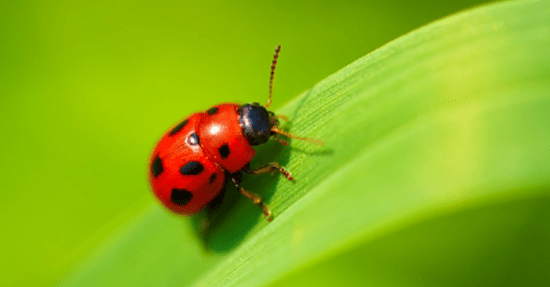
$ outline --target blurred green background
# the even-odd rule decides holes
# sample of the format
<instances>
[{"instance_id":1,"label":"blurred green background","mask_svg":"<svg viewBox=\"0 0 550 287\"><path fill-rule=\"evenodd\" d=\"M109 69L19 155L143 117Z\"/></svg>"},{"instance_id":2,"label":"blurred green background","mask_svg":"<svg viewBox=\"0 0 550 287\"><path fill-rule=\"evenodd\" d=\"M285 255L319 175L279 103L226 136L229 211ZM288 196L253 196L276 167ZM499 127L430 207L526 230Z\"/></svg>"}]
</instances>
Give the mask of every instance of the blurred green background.
<instances>
[{"instance_id":1,"label":"blurred green background","mask_svg":"<svg viewBox=\"0 0 550 287\"><path fill-rule=\"evenodd\" d=\"M269 68L273 50L279 42L283 45L276 76L273 105L275 109L337 70L395 38L438 18L478 4L483 1L200 1L98 1L91 3L80 1L3 1L0 5L0 123L2 138L0 150L2 193L0 255L0 274L4 286L33 286L54 284L99 243L139 211L151 205L154 200L150 193L146 175L149 152L163 132L171 125L190 113L223 101L244 102L266 100Z\"/></svg>"}]
</instances>

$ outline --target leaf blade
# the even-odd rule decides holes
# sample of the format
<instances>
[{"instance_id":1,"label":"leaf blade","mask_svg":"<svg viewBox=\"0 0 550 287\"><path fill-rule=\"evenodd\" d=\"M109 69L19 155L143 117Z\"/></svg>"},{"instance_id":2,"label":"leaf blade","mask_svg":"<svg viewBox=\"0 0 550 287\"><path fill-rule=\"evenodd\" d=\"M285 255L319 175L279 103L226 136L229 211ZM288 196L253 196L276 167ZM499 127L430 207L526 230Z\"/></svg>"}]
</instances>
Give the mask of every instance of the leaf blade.
<instances>
[{"instance_id":1,"label":"leaf blade","mask_svg":"<svg viewBox=\"0 0 550 287\"><path fill-rule=\"evenodd\" d=\"M268 225L260 216L258 210L247 201L239 201L226 220L212 232L212 244L222 247L232 242L226 254L201 254L192 246L192 252L180 250L185 258L168 257L162 274L176 276L166 285L187 285L198 279L194 286L233 286L269 284L301 269L308 268L419 222L470 207L506 200L547 197L546 187L550 184L547 162L550 157L548 149L550 123L547 115L550 108L548 81L550 57L544 50L549 45L548 3L512 2L482 7L432 24L395 41L350 65L317 85L281 110L292 118L290 130L297 134L319 138L327 142L325 149L294 141L291 147L273 156L274 144L260 150L258 160L275 159L285 163L298 179L295 184L266 177L245 180L244 185L261 191L278 217ZM93 273L107 283L114 278L137 285L146 284L141 278L152 278L145 267L138 272L129 267L136 259L146 266L151 252L136 238L124 238L123 242L138 256L126 259L117 250L103 251L106 258L118 254L119 270L106 270L99 263ZM156 237L149 241L175 246L182 243L174 239ZM159 209L151 209L157 224L170 218ZM85 282L89 277L77 273L67 285ZM141 234L147 234L155 223L138 223ZM197 276L182 276L181 261L186 261L184 273L198 272ZM248 220L247 227L239 227Z\"/></svg>"}]
</instances>

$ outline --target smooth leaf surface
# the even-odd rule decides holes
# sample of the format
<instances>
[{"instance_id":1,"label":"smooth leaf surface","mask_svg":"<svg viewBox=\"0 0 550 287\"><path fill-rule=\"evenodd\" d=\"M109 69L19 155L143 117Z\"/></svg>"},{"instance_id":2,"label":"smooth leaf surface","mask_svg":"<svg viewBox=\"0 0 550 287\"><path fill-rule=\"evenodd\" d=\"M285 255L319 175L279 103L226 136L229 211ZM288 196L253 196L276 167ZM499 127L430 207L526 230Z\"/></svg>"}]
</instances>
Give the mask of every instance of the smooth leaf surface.
<instances>
[{"instance_id":1,"label":"smooth leaf surface","mask_svg":"<svg viewBox=\"0 0 550 287\"><path fill-rule=\"evenodd\" d=\"M378 285L445 284L450 286L524 283L547 284L550 280L543 271L550 256L549 241L550 132L550 2L507 2L473 9L431 24L384 46L324 80L279 111L292 119L287 128L295 134L323 139L327 145L320 147L296 140L286 149L273 142L261 148L252 165L274 160L280 162L295 174L296 182L290 182L271 176L245 179L243 186L264 196L275 214L275 220L268 224L250 202L240 199L236 203L226 204L212 217L215 223L204 243L187 235L194 233L187 219L183 222L155 205L143 211L65 278L61 285L72 286L98 285L247 286L307 284L321 285L370 283Z\"/></svg>"}]
</instances>

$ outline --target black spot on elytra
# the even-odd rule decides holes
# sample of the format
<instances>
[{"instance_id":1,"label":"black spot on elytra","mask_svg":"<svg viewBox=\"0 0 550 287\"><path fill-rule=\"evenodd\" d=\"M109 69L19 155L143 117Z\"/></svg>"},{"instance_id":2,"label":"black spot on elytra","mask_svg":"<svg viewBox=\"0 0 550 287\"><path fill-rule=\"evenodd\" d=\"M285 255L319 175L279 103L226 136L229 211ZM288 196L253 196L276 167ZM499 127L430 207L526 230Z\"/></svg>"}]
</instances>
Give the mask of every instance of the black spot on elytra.
<instances>
[{"instance_id":1,"label":"black spot on elytra","mask_svg":"<svg viewBox=\"0 0 550 287\"><path fill-rule=\"evenodd\" d=\"M192 162L188 162L180 168L180 173L183 175L196 175L202 172L204 168L202 164L200 162L194 161L190 161Z\"/></svg>"},{"instance_id":2,"label":"black spot on elytra","mask_svg":"<svg viewBox=\"0 0 550 287\"><path fill-rule=\"evenodd\" d=\"M200 144L200 142L198 136L197 137L196 133L192 133L187 139L187 143L191 145L196 145Z\"/></svg>"},{"instance_id":3,"label":"black spot on elytra","mask_svg":"<svg viewBox=\"0 0 550 287\"><path fill-rule=\"evenodd\" d=\"M162 159L157 155L153 161L151 165L151 172L154 178L158 177L164 170L163 165Z\"/></svg>"},{"instance_id":4,"label":"black spot on elytra","mask_svg":"<svg viewBox=\"0 0 550 287\"><path fill-rule=\"evenodd\" d=\"M213 173L210 177L209 182L210 184L214 183L214 180L215 182L217 175L216 177L216 173Z\"/></svg>"},{"instance_id":5,"label":"black spot on elytra","mask_svg":"<svg viewBox=\"0 0 550 287\"><path fill-rule=\"evenodd\" d=\"M208 110L207 111L208 115L212 115L217 113L218 112L218 108L217 107L213 107Z\"/></svg>"},{"instance_id":6,"label":"black spot on elytra","mask_svg":"<svg viewBox=\"0 0 550 287\"><path fill-rule=\"evenodd\" d=\"M218 150L220 154L223 159L227 158L229 156L230 152L229 146L227 144L223 144L225 145L221 146Z\"/></svg>"},{"instance_id":7,"label":"black spot on elytra","mask_svg":"<svg viewBox=\"0 0 550 287\"><path fill-rule=\"evenodd\" d=\"M193 194L187 190L185 189L179 189L173 188L171 194L171 201L176 204L179 205L185 205L190 202L193 196Z\"/></svg>"},{"instance_id":8,"label":"black spot on elytra","mask_svg":"<svg viewBox=\"0 0 550 287\"><path fill-rule=\"evenodd\" d=\"M180 131L188 122L188 119L186 119L179 124L173 128L169 134L170 136L174 135Z\"/></svg>"}]
</instances>

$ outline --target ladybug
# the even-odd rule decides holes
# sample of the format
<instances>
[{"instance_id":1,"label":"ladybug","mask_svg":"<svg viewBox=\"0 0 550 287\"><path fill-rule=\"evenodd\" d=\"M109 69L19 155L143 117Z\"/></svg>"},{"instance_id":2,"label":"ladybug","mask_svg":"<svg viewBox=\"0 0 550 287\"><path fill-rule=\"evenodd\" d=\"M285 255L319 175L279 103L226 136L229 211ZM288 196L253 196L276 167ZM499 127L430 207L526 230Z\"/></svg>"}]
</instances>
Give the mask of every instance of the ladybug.
<instances>
[{"instance_id":1,"label":"ladybug","mask_svg":"<svg viewBox=\"0 0 550 287\"><path fill-rule=\"evenodd\" d=\"M267 220L272 221L271 212L261 197L242 188L240 183L242 173L254 174L279 172L289 180L293 180L292 175L275 161L256 169L250 169L250 162L256 153L253 146L263 144L272 138L285 145L289 144L278 136L300 139L322 144L318 141L306 138L297 137L279 129L279 119L288 120L285 116L275 114L267 109L270 105L273 85L273 77L281 46L278 45L273 56L269 86L268 100L265 106L255 103L240 105L233 103L218 104L204 112L196 112L170 129L160 140L154 150L150 160L149 177L154 194L167 208L176 213L186 215L192 215L198 212L217 196L222 190L226 181L230 180L241 193L261 208Z\"/></svg>"}]
</instances>

